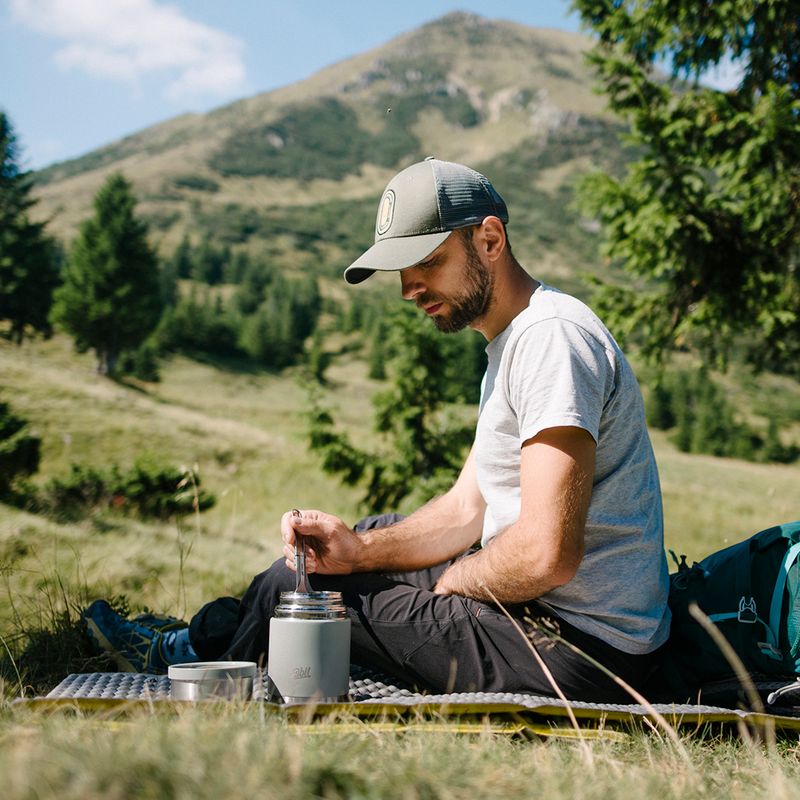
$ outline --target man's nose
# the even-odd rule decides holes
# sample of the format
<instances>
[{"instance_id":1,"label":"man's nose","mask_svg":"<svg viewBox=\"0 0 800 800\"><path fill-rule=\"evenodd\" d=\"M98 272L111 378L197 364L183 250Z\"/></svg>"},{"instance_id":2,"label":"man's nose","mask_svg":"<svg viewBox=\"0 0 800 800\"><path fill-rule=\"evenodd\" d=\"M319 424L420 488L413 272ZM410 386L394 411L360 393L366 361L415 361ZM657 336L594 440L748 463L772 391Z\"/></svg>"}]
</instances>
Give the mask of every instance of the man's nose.
<instances>
[{"instance_id":1,"label":"man's nose","mask_svg":"<svg viewBox=\"0 0 800 800\"><path fill-rule=\"evenodd\" d=\"M401 287L401 291L403 299L408 300L413 300L425 291L425 287L421 279L421 273L413 267L400 270Z\"/></svg>"}]
</instances>

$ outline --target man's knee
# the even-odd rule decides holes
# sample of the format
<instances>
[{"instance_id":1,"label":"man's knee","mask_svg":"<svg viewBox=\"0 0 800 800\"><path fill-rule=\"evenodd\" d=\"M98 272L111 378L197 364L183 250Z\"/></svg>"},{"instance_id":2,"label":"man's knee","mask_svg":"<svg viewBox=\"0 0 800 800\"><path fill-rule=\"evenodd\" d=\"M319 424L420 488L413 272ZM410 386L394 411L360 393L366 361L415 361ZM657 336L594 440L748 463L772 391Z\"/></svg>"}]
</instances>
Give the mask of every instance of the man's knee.
<instances>
[{"instance_id":1,"label":"man's knee","mask_svg":"<svg viewBox=\"0 0 800 800\"><path fill-rule=\"evenodd\" d=\"M215 660L227 649L235 634L239 624L240 601L232 597L221 597L204 605L192 618L189 625L189 639L193 648L201 660Z\"/></svg>"}]
</instances>

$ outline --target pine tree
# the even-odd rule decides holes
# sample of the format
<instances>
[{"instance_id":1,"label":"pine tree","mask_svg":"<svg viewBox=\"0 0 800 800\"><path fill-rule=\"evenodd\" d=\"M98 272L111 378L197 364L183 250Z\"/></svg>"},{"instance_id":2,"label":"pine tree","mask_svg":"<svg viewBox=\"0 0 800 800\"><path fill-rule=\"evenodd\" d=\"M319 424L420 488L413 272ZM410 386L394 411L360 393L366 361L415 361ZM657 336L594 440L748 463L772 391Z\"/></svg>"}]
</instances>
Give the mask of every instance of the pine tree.
<instances>
[{"instance_id":1,"label":"pine tree","mask_svg":"<svg viewBox=\"0 0 800 800\"><path fill-rule=\"evenodd\" d=\"M244 265L244 270L241 275L238 288L234 297L236 306L239 312L246 315L254 313L265 297L265 290L275 278L276 274L274 269L265 261L261 259L251 260L245 256ZM242 262L237 257L237 261Z\"/></svg>"},{"instance_id":2,"label":"pine tree","mask_svg":"<svg viewBox=\"0 0 800 800\"><path fill-rule=\"evenodd\" d=\"M130 183L119 173L110 176L98 193L94 202L94 216L84 222L72 247L64 276L64 283L56 292L52 318L72 335L79 351L93 349L97 357L97 367L100 374L114 374L118 358L123 351L136 349L157 325L163 306L162 290L156 257L147 240L147 228L134 215L135 202Z\"/></svg>"},{"instance_id":3,"label":"pine tree","mask_svg":"<svg viewBox=\"0 0 800 800\"><path fill-rule=\"evenodd\" d=\"M27 213L37 202L30 197L32 185L29 173L20 171L18 164L19 154L15 136L10 122L4 113L0 111L0 320L9 324L3 334L17 344L36 331L48 336L52 331L48 316L51 307L53 291L59 280L57 250L53 242L44 234L44 224L31 222Z\"/></svg>"},{"instance_id":4,"label":"pine tree","mask_svg":"<svg viewBox=\"0 0 800 800\"><path fill-rule=\"evenodd\" d=\"M191 277L192 269L192 250L188 235L184 234L183 238L173 253L170 264L172 268L172 273L179 279L186 279Z\"/></svg>"},{"instance_id":5,"label":"pine tree","mask_svg":"<svg viewBox=\"0 0 800 800\"><path fill-rule=\"evenodd\" d=\"M240 284L250 265L251 261L250 257L246 251L237 251L223 267L223 282L230 284Z\"/></svg>"},{"instance_id":6,"label":"pine tree","mask_svg":"<svg viewBox=\"0 0 800 800\"><path fill-rule=\"evenodd\" d=\"M363 505L376 511L396 510L403 499L410 495L423 502L452 485L472 436L473 427L448 424L442 413L447 400L447 387L441 377L445 364L445 338L412 308L404 307L395 313L389 324L393 355L391 366L392 380L390 388L374 397L375 428L382 436L385 446L382 452L367 452L351 445L347 436L337 431L331 414L315 401L310 412L309 437L311 448L321 453L325 472L340 474L344 483L351 485L362 484L365 488Z\"/></svg>"},{"instance_id":7,"label":"pine tree","mask_svg":"<svg viewBox=\"0 0 800 800\"><path fill-rule=\"evenodd\" d=\"M155 344L161 351L172 352L183 352L193 356L201 353L224 357L240 357L242 353L237 343L240 332L241 321L238 315L227 308L219 296L214 297L207 286L199 292L197 286L192 286L187 296L181 298L175 306L165 310L153 338Z\"/></svg>"},{"instance_id":8,"label":"pine tree","mask_svg":"<svg viewBox=\"0 0 800 800\"><path fill-rule=\"evenodd\" d=\"M797 0L702 2L695 0L574 0L573 4L598 39L591 56L610 105L629 125L636 156L623 177L595 174L582 185L586 209L603 223L604 255L620 263L630 276L622 285L607 285L595 302L618 337L630 336L652 360L659 360L672 350L694 346L709 363L723 363L733 343L745 336L750 340L749 357L758 366L780 367L797 373L800 353L800 281L796 270L800 251L800 17ZM742 70L738 87L724 92L702 86L696 78L727 57ZM673 64L672 80L664 80L663 64Z\"/></svg>"},{"instance_id":9,"label":"pine tree","mask_svg":"<svg viewBox=\"0 0 800 800\"><path fill-rule=\"evenodd\" d=\"M323 349L323 340L322 333L318 327L312 336L307 355L307 371L312 380L318 384L323 385L326 383L325 372L332 361L331 354Z\"/></svg>"},{"instance_id":10,"label":"pine tree","mask_svg":"<svg viewBox=\"0 0 800 800\"><path fill-rule=\"evenodd\" d=\"M689 452L691 448L695 415L692 387L689 373L682 371L676 375L672 390L672 408L675 420L676 430L672 440L682 452Z\"/></svg>"},{"instance_id":11,"label":"pine tree","mask_svg":"<svg viewBox=\"0 0 800 800\"><path fill-rule=\"evenodd\" d=\"M369 349L367 362L368 366L368 377L375 380L385 380L386 376L386 367L387 355L386 338L387 334L386 325L383 319L379 318L372 328L368 337L369 345Z\"/></svg>"},{"instance_id":12,"label":"pine tree","mask_svg":"<svg viewBox=\"0 0 800 800\"><path fill-rule=\"evenodd\" d=\"M446 368L443 382L447 388L447 400L451 402L478 403L482 378L486 368L486 340L476 331L466 329L445 339L443 344L446 358Z\"/></svg>"},{"instance_id":13,"label":"pine tree","mask_svg":"<svg viewBox=\"0 0 800 800\"><path fill-rule=\"evenodd\" d=\"M651 385L646 405L647 425L660 430L668 430L676 424L676 418L672 407L673 397L670 387L665 383L663 375Z\"/></svg>"},{"instance_id":14,"label":"pine tree","mask_svg":"<svg viewBox=\"0 0 800 800\"><path fill-rule=\"evenodd\" d=\"M225 263L230 259L230 251L226 248L218 248L213 245L208 235L193 253L193 260L191 278L209 285L217 285L222 281Z\"/></svg>"},{"instance_id":15,"label":"pine tree","mask_svg":"<svg viewBox=\"0 0 800 800\"><path fill-rule=\"evenodd\" d=\"M251 274L253 282L247 280L237 295L237 303L240 311L248 310L259 296L263 297L257 308L244 316L240 331L239 344L246 353L265 367L279 369L295 364L302 357L305 340L315 329L321 305L320 293L314 277L298 280L290 280L277 273L269 277L269 283L263 286L257 280L259 273L262 277L270 273L258 272L256 261Z\"/></svg>"}]
</instances>

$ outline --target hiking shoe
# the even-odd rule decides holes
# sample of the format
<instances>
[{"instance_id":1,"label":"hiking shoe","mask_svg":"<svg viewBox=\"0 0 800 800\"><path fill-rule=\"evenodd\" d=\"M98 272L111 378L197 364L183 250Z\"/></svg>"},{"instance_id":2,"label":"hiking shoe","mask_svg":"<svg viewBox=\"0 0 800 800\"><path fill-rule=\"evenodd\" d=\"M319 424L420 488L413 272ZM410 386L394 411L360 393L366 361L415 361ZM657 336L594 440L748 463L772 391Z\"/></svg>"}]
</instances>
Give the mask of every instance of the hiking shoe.
<instances>
[{"instance_id":1,"label":"hiking shoe","mask_svg":"<svg viewBox=\"0 0 800 800\"><path fill-rule=\"evenodd\" d=\"M149 611L145 611L132 618L132 622L138 623L157 631L166 632L182 629L188 627L188 623L171 616L156 613Z\"/></svg>"},{"instance_id":2,"label":"hiking shoe","mask_svg":"<svg viewBox=\"0 0 800 800\"><path fill-rule=\"evenodd\" d=\"M104 600L95 600L83 613L90 639L101 650L111 655L120 670L128 672L163 674L167 672L168 662L163 655L163 639L166 631L186 627L186 623L172 618L157 617L151 614L144 614L130 621L119 614Z\"/></svg>"}]
</instances>

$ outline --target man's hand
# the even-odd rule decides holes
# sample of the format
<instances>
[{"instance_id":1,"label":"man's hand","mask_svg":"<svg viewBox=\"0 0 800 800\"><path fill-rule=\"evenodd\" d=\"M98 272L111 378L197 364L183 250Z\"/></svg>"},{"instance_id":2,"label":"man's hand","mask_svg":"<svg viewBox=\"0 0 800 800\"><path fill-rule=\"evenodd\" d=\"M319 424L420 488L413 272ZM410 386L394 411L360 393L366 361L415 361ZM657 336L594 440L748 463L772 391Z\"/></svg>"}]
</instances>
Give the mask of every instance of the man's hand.
<instances>
[{"instance_id":1,"label":"man's hand","mask_svg":"<svg viewBox=\"0 0 800 800\"><path fill-rule=\"evenodd\" d=\"M358 558L362 545L360 537L339 518L318 510L304 510L299 517L291 512L284 513L281 520L281 531L284 544L283 552L288 566L294 571L294 559L296 535L305 537L306 545L306 571L310 573L331 574L348 574L358 569Z\"/></svg>"}]
</instances>

